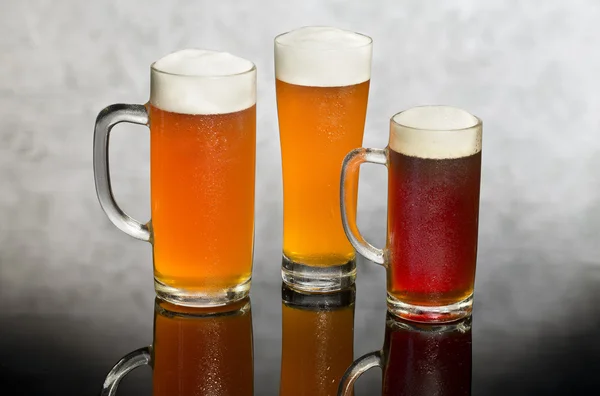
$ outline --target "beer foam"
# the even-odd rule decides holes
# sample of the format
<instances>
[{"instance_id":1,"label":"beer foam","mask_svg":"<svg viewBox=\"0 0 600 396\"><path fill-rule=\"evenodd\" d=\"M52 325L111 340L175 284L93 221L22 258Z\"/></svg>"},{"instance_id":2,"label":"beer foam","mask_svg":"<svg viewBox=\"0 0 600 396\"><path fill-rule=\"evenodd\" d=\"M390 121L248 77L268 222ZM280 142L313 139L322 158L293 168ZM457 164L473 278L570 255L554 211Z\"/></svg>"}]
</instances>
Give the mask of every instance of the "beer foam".
<instances>
[{"instance_id":1,"label":"beer foam","mask_svg":"<svg viewBox=\"0 0 600 396\"><path fill-rule=\"evenodd\" d=\"M185 49L167 55L154 63L151 68L151 86L150 103L154 106L166 111L185 114L222 114L240 111L253 106L256 102L256 70L252 62L225 52L193 49Z\"/></svg>"},{"instance_id":2,"label":"beer foam","mask_svg":"<svg viewBox=\"0 0 600 396\"><path fill-rule=\"evenodd\" d=\"M458 108L447 106L423 106L412 108L394 115L391 121L389 146L392 150L405 155L422 158L439 159L450 159L466 157L481 152L482 134L482 126L480 120L466 111Z\"/></svg>"},{"instance_id":3,"label":"beer foam","mask_svg":"<svg viewBox=\"0 0 600 396\"><path fill-rule=\"evenodd\" d=\"M371 75L372 41L370 37L361 34L332 27L303 27L280 35L275 38L275 70L276 78L284 82L292 84L306 86L329 87L355 85L369 80Z\"/></svg>"}]
</instances>

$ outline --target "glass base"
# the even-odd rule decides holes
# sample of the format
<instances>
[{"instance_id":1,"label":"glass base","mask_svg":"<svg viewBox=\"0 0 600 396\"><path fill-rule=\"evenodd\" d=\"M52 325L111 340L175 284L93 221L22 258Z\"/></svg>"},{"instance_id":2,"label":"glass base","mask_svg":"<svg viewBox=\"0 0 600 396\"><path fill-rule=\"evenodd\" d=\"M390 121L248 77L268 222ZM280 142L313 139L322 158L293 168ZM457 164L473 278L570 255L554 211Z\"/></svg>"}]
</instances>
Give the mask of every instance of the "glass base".
<instances>
[{"instance_id":1,"label":"glass base","mask_svg":"<svg viewBox=\"0 0 600 396\"><path fill-rule=\"evenodd\" d=\"M388 310L394 315L403 319L416 322L427 323L444 323L456 321L468 317L472 314L473 294L465 299L454 304L443 306L419 306L406 303L399 300L392 296L388 292L387 301Z\"/></svg>"},{"instance_id":2,"label":"glass base","mask_svg":"<svg viewBox=\"0 0 600 396\"><path fill-rule=\"evenodd\" d=\"M208 291L204 290L189 290L176 288L167 285L155 278L155 289L157 297L168 302L176 305L194 307L211 307L228 305L238 301L248 296L250 289L251 277L243 283L228 289L217 289Z\"/></svg>"},{"instance_id":3,"label":"glass base","mask_svg":"<svg viewBox=\"0 0 600 396\"><path fill-rule=\"evenodd\" d=\"M294 262L284 255L282 257L282 279L286 285L292 289L305 292L321 293L339 291L350 287L355 283L356 273L356 261L353 259L341 265L317 267Z\"/></svg>"}]
</instances>

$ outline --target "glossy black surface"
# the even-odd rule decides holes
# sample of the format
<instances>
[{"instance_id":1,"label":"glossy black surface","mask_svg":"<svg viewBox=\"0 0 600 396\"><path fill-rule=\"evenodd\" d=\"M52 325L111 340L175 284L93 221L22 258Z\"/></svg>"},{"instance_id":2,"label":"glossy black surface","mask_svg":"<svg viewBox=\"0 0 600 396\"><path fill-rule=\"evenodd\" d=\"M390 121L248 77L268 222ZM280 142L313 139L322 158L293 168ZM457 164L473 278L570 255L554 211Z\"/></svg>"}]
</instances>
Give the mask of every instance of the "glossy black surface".
<instances>
[{"instance_id":1,"label":"glossy black surface","mask_svg":"<svg viewBox=\"0 0 600 396\"><path fill-rule=\"evenodd\" d=\"M472 395L532 395L595 394L596 375L600 368L600 272L595 266L584 267L566 280L552 275L553 266L507 265L504 273L498 273L496 281L476 288L474 314L472 324ZM34 319L26 315L0 316L0 380L3 389L13 389L13 394L42 395L97 395L107 371L121 356L134 349L152 343L153 309L146 313L147 332L131 332L127 322L106 328L103 323L78 322L58 314ZM281 364L282 293L281 284L268 285L255 282L251 294L254 352L254 387L256 395L279 395ZM354 358L383 347L386 321L384 282L379 290L373 290L372 282L382 281L380 268L359 263L354 324ZM151 394L152 373L149 368L137 370L123 381L119 394ZM359 379L355 388L357 395L375 395L381 392L381 372L372 370ZM311 297L306 300L318 308L329 309L350 300L346 297ZM283 297L292 302L297 297L285 291ZM579 286L565 292L564 282ZM147 305L154 307L154 298Z\"/></svg>"}]
</instances>

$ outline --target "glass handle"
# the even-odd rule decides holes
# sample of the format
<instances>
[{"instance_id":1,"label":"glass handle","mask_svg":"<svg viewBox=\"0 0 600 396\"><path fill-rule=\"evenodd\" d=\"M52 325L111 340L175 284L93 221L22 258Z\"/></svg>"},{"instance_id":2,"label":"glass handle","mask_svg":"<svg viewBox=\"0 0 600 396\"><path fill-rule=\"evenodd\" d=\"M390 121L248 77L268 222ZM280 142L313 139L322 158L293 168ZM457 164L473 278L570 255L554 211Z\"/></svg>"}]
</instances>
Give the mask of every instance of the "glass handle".
<instances>
[{"instance_id":1,"label":"glass handle","mask_svg":"<svg viewBox=\"0 0 600 396\"><path fill-rule=\"evenodd\" d=\"M361 255L377 264L384 265L384 251L375 247L365 240L358 229L356 222L356 210L349 213L347 209L350 205L351 191L356 191L358 182L358 172L361 164L367 162L384 165L387 165L387 150L366 148L357 148L346 155L343 162L342 166L340 188L340 197L342 221L344 230L348 239L353 246Z\"/></svg>"},{"instance_id":2,"label":"glass handle","mask_svg":"<svg viewBox=\"0 0 600 396\"><path fill-rule=\"evenodd\" d=\"M340 396L348 396L352 395L354 383L363 373L374 367L382 367L382 354L380 350L375 352L369 353L359 358L355 361L352 364L345 372L340 382L337 395Z\"/></svg>"},{"instance_id":3,"label":"glass handle","mask_svg":"<svg viewBox=\"0 0 600 396\"><path fill-rule=\"evenodd\" d=\"M110 371L105 379L101 393L101 396L115 396L117 393L117 389L120 382L127 374L136 368L146 365L150 365L151 357L151 345L134 351L121 358Z\"/></svg>"},{"instance_id":4,"label":"glass handle","mask_svg":"<svg viewBox=\"0 0 600 396\"><path fill-rule=\"evenodd\" d=\"M94 137L93 160L94 175L97 195L102 208L112 223L123 232L135 238L145 241L150 241L151 234L147 224L143 224L126 214L117 204L113 196L110 178L108 152L110 132L115 125L122 122L144 125L148 125L149 118L145 105L115 104L104 108L98 115L95 126Z\"/></svg>"}]
</instances>

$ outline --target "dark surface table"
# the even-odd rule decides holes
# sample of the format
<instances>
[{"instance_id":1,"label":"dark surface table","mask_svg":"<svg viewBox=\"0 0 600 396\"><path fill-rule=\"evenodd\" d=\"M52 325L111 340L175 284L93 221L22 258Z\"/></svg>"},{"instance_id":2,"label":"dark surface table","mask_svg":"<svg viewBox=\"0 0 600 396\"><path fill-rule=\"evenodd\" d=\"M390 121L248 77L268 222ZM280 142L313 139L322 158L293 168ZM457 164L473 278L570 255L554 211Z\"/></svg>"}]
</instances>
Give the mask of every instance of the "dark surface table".
<instances>
[{"instance_id":1,"label":"dark surface table","mask_svg":"<svg viewBox=\"0 0 600 396\"><path fill-rule=\"evenodd\" d=\"M386 315L383 273L377 268L360 263L356 289L325 296L303 296L276 285L255 281L248 304L240 314L210 316L191 310L169 315L173 308L148 309L146 332L132 332L126 322L107 327L100 323L85 323L58 316L32 317L26 315L0 316L0 381L3 392L11 388L11 394L42 395L94 395L99 393L104 377L112 365L127 352L153 343L154 327L155 358L160 359L155 380L184 387L213 378L224 379L222 391L227 383L253 388L256 395L277 395L282 388L289 394L325 394L309 390L329 388L352 359L383 347L387 323L394 345L394 362L388 365L389 378L407 377L405 384L414 390L427 383L431 385L424 395L453 394L471 385L473 395L537 395L596 394L595 382L600 368L600 269L595 265L576 264L577 270L564 275L564 269L548 264L508 264L492 280L476 286L474 312L471 332L425 334L407 327L392 325ZM131 373L121 384L119 395L152 394L152 370L143 367ZM355 387L356 395L381 394L381 372L375 369L362 376ZM148 305L157 306L152 298Z\"/></svg>"}]
</instances>

